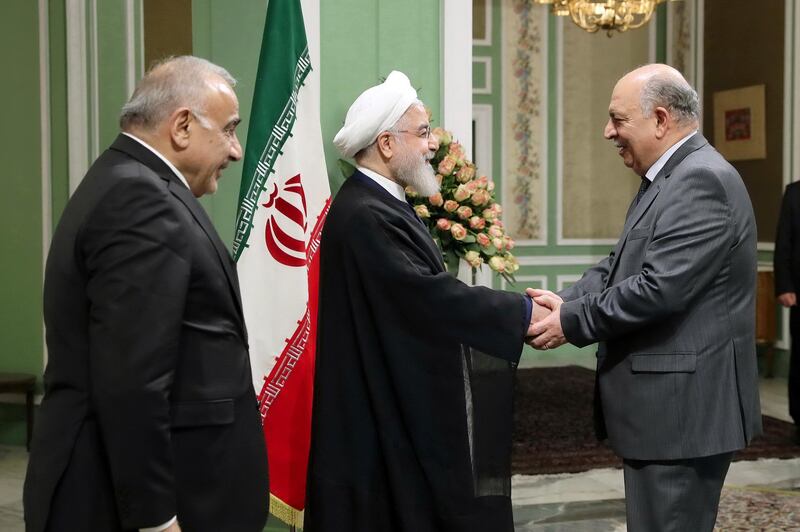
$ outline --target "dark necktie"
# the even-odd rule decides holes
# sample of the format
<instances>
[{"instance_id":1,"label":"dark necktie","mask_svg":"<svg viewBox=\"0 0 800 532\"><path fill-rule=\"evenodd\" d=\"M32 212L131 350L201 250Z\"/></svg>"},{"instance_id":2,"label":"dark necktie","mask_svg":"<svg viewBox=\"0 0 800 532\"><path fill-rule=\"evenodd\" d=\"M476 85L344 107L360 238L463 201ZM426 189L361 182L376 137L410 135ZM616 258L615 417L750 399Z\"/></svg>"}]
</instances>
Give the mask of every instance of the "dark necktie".
<instances>
[{"instance_id":1,"label":"dark necktie","mask_svg":"<svg viewBox=\"0 0 800 532\"><path fill-rule=\"evenodd\" d=\"M640 186L637 193L635 201L636 206L640 201L644 195L651 183L647 177L642 177Z\"/></svg>"}]
</instances>

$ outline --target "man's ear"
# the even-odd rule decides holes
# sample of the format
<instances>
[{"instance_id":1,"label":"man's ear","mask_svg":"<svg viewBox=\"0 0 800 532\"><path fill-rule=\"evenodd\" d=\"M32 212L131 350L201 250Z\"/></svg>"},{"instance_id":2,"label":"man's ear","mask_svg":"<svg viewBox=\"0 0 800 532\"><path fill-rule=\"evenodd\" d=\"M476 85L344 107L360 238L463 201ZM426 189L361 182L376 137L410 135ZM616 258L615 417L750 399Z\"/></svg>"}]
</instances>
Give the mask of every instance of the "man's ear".
<instances>
[{"instance_id":1,"label":"man's ear","mask_svg":"<svg viewBox=\"0 0 800 532\"><path fill-rule=\"evenodd\" d=\"M182 149L188 147L191 128L198 127L195 117L189 108L180 108L171 115L169 121L170 135L173 142L178 147Z\"/></svg>"},{"instance_id":2,"label":"man's ear","mask_svg":"<svg viewBox=\"0 0 800 532\"><path fill-rule=\"evenodd\" d=\"M391 159L394 150L392 140L392 134L384 130L376 139L377 148L383 159Z\"/></svg>"},{"instance_id":3,"label":"man's ear","mask_svg":"<svg viewBox=\"0 0 800 532\"><path fill-rule=\"evenodd\" d=\"M667 133L671 116L669 112L666 108L662 107L657 107L653 110L653 114L656 120L656 138L661 139L665 137Z\"/></svg>"}]
</instances>

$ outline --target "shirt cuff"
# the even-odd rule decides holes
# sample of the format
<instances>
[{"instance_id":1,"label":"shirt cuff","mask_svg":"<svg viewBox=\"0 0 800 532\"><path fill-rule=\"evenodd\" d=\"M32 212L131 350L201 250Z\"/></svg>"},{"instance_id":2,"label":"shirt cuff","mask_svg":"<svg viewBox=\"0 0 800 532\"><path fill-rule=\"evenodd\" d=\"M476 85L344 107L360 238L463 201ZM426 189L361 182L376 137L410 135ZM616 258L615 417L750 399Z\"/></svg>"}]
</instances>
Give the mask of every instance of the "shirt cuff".
<instances>
[{"instance_id":1,"label":"shirt cuff","mask_svg":"<svg viewBox=\"0 0 800 532\"><path fill-rule=\"evenodd\" d=\"M161 532L169 527L174 524L177 520L177 516L173 516L170 520L163 524L155 527L151 527L139 528L140 532Z\"/></svg>"},{"instance_id":2,"label":"shirt cuff","mask_svg":"<svg viewBox=\"0 0 800 532\"><path fill-rule=\"evenodd\" d=\"M533 305L531 298L526 294L524 297L525 304L524 315L524 319L523 323L525 328L524 331L525 331L523 336L527 336L527 331L531 322L532 313Z\"/></svg>"}]
</instances>

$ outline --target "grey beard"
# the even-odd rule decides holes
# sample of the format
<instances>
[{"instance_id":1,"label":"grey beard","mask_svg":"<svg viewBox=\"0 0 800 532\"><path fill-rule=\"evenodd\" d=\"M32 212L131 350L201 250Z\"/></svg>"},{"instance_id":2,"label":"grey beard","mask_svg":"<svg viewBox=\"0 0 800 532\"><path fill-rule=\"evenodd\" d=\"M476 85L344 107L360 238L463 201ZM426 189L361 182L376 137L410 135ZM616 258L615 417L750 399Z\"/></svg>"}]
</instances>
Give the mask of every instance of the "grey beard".
<instances>
[{"instance_id":1,"label":"grey beard","mask_svg":"<svg viewBox=\"0 0 800 532\"><path fill-rule=\"evenodd\" d=\"M420 196L427 197L431 196L439 192L440 188L439 184L436 179L434 170L429 161L423 156L416 158L413 153L408 156L404 157L397 161L397 167L395 170L397 180L404 186L411 186Z\"/></svg>"}]
</instances>

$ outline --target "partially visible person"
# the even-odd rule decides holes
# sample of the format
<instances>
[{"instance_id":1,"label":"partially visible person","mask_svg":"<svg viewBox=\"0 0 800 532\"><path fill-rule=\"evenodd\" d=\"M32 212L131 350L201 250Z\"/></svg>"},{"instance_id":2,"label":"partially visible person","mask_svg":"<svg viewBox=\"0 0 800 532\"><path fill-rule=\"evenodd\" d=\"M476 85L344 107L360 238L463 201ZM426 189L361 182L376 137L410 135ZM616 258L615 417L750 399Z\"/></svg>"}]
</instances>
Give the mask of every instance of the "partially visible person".
<instances>
[{"instance_id":1,"label":"partially visible person","mask_svg":"<svg viewBox=\"0 0 800 532\"><path fill-rule=\"evenodd\" d=\"M800 444L800 377L800 310L797 306L797 293L800 286L800 181L787 185L781 206L775 241L774 264L775 292L778 304L790 309L790 326L791 346L788 385L789 412L795 424L795 442Z\"/></svg>"},{"instance_id":2,"label":"partially visible person","mask_svg":"<svg viewBox=\"0 0 800 532\"><path fill-rule=\"evenodd\" d=\"M579 281L559 294L531 291L537 301L552 307L553 313L533 327L535 348L552 348L567 341L580 347L599 342L595 399L596 423L601 440L607 437L612 448L623 460L628 532L690 531L709 532L714 528L722 485L734 454L762 432L755 348L756 225L750 199L739 173L697 132L700 111L697 93L674 67L655 64L638 68L620 79L613 90L604 137L613 142L625 165L641 177L641 185L628 210L622 234L610 255L585 273Z\"/></svg>"},{"instance_id":3,"label":"partially visible person","mask_svg":"<svg viewBox=\"0 0 800 532\"><path fill-rule=\"evenodd\" d=\"M121 111L121 133L92 166L66 206L53 238L45 270L44 313L49 358L44 377L44 394L36 426L24 492L25 525L29 532L64 531L262 531L269 506L267 458L253 386L236 270L233 261L197 198L215 192L224 167L243 155L235 130L240 121L233 79L225 69L200 58L185 56L166 60L147 73Z\"/></svg>"},{"instance_id":4,"label":"partially visible person","mask_svg":"<svg viewBox=\"0 0 800 532\"><path fill-rule=\"evenodd\" d=\"M364 91L348 110L345 124L333 141L345 157L355 157L358 169L343 185L330 208L322 238L318 337L305 525L305 532L500 532L513 530L509 479L513 374L532 320L531 300L522 295L466 285L445 271L441 253L424 225L406 201L404 190L409 185L426 197L439 191L430 160L438 147L426 111L404 73L392 72L384 83Z\"/></svg>"}]
</instances>

